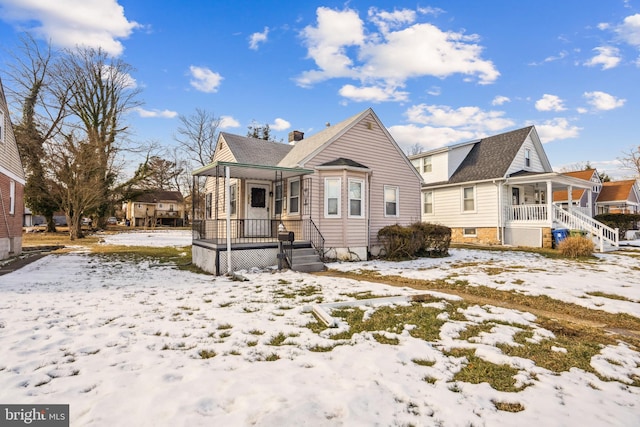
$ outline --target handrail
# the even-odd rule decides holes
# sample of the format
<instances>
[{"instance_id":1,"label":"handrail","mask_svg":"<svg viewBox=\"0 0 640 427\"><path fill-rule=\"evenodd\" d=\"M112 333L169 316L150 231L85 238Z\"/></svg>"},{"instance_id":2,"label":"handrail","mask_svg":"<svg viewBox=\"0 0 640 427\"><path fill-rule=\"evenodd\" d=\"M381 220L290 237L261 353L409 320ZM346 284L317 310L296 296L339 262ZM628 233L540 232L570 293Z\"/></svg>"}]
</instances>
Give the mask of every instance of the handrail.
<instances>
[{"instance_id":1,"label":"handrail","mask_svg":"<svg viewBox=\"0 0 640 427\"><path fill-rule=\"evenodd\" d=\"M553 204L553 219L570 228L585 230L592 235L599 239L600 251L604 252L604 242L606 241L614 247L619 247L619 230L607 226L579 211L567 211Z\"/></svg>"},{"instance_id":2,"label":"handrail","mask_svg":"<svg viewBox=\"0 0 640 427\"><path fill-rule=\"evenodd\" d=\"M320 231L316 225L310 217L304 220L305 237L307 237L318 254L323 261L325 260L324 248L325 240Z\"/></svg>"}]
</instances>

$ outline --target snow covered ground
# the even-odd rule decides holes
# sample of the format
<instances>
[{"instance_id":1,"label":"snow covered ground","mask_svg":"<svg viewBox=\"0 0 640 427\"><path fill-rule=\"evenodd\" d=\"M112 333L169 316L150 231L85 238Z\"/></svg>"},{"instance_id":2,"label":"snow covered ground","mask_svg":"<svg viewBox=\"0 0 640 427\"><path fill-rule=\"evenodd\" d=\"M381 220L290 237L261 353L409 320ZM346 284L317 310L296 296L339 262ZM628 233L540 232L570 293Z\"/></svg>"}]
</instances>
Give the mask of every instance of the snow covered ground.
<instances>
[{"instance_id":1,"label":"snow covered ground","mask_svg":"<svg viewBox=\"0 0 640 427\"><path fill-rule=\"evenodd\" d=\"M328 352L311 351L336 343L327 335L314 333L304 325L315 320L307 307L320 296L323 303L351 300L354 293L371 291L374 295L399 296L425 292L379 284L292 272L249 271L241 273L250 280L243 282L180 271L165 265L122 262L81 252L48 256L0 278L0 403L70 404L71 426L284 426L369 426L373 425L460 426L593 426L640 426L640 389L628 385L630 376L640 376L640 354L624 345L607 346L591 362L598 373L618 381L604 381L577 368L557 375L536 366L532 361L505 356L494 344L513 341L513 326L497 327L476 343L460 340L458 334L465 323L446 319L438 345L410 337L407 330L397 335L399 345L379 344L370 333L359 334ZM394 263L378 261L332 264L328 267L343 270L365 269L417 278L444 278L456 271L458 280L535 295L544 294L585 307L640 316L640 258L621 253L604 254L588 264L551 260L529 253L451 250L451 257ZM519 382L531 384L518 393L501 392L483 384L450 381L465 361L442 353L445 346L473 346L484 359L517 367ZM189 232L144 232L104 236L105 244L178 246L191 244ZM470 306L464 313L470 325L488 319L533 327L533 314L489 306ZM522 404L524 410L515 414L496 409L494 401ZM591 292L620 295L625 301L590 295ZM287 338L282 345L272 345L272 339L282 333ZM413 359L430 360L433 366L419 366ZM537 335L546 336L550 332L536 327ZM438 380L432 383L423 380L427 376ZM202 358L203 351L214 357Z\"/></svg>"}]
</instances>

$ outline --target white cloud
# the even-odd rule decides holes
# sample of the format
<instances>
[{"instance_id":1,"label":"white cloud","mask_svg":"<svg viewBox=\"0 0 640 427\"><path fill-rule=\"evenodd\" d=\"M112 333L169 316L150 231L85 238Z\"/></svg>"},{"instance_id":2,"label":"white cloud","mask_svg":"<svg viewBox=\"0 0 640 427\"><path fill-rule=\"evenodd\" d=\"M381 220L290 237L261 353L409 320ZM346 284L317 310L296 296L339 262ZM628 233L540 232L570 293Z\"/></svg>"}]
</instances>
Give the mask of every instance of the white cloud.
<instances>
[{"instance_id":1,"label":"white cloud","mask_svg":"<svg viewBox=\"0 0 640 427\"><path fill-rule=\"evenodd\" d=\"M539 111L562 111L566 110L563 104L563 100L556 95L544 94L542 98L536 101L535 108Z\"/></svg>"},{"instance_id":2,"label":"white cloud","mask_svg":"<svg viewBox=\"0 0 640 427\"><path fill-rule=\"evenodd\" d=\"M140 117L145 118L175 118L178 114L177 112L168 110L159 110L155 109L151 110L146 110L139 107L134 110L139 114Z\"/></svg>"},{"instance_id":3,"label":"white cloud","mask_svg":"<svg viewBox=\"0 0 640 427\"><path fill-rule=\"evenodd\" d=\"M392 126L388 129L394 139L401 147L406 152L417 143L427 150L434 149L456 142L475 139L477 135L470 131L462 131L447 127L418 126L413 123L408 125L400 125Z\"/></svg>"},{"instance_id":4,"label":"white cloud","mask_svg":"<svg viewBox=\"0 0 640 427\"><path fill-rule=\"evenodd\" d=\"M261 43L263 43L267 41L268 34L269 32L269 28L265 27L263 32L262 33L258 32L252 34L249 38L249 48L254 50L258 50L260 42Z\"/></svg>"},{"instance_id":5,"label":"white cloud","mask_svg":"<svg viewBox=\"0 0 640 427\"><path fill-rule=\"evenodd\" d=\"M446 127L459 128L459 130L470 131L476 134L481 134L487 132L494 133L514 125L514 121L510 119L504 118L504 112L500 111L484 111L478 107L467 106L454 109L448 106L419 104L411 107L405 113L411 123Z\"/></svg>"},{"instance_id":6,"label":"white cloud","mask_svg":"<svg viewBox=\"0 0 640 427\"><path fill-rule=\"evenodd\" d=\"M407 79L428 76L444 78L454 74L463 74L468 78L475 77L481 85L494 82L500 74L492 62L481 57L483 49L478 43L480 37L459 32L443 31L430 23L415 23L416 14L408 9L391 12L370 9L367 23L352 9L335 10L320 6L317 10L317 22L315 26L307 26L301 33L309 58L314 60L318 68L304 72L296 79L299 86L309 86L331 78L349 78L360 81L362 89L403 87ZM356 88L352 84L344 93L354 93ZM371 99L365 95L364 100Z\"/></svg>"},{"instance_id":7,"label":"white cloud","mask_svg":"<svg viewBox=\"0 0 640 427\"><path fill-rule=\"evenodd\" d=\"M404 101L408 99L408 92L398 91L394 88L387 88L371 86L372 87L357 87L349 84L344 86L339 90L339 94L344 97L359 102L367 101L372 102L395 101Z\"/></svg>"},{"instance_id":8,"label":"white cloud","mask_svg":"<svg viewBox=\"0 0 640 427\"><path fill-rule=\"evenodd\" d=\"M535 125L538 134L542 143L548 143L552 141L578 137L581 128L571 125L567 119L563 118L556 118L540 123L528 123Z\"/></svg>"},{"instance_id":9,"label":"white cloud","mask_svg":"<svg viewBox=\"0 0 640 427\"><path fill-rule=\"evenodd\" d=\"M620 52L618 48L610 46L603 46L592 49L599 53L589 60L585 62L585 65L590 66L597 66L601 65L603 70L604 70L616 67L620 63L621 59Z\"/></svg>"},{"instance_id":10,"label":"white cloud","mask_svg":"<svg viewBox=\"0 0 640 427\"><path fill-rule=\"evenodd\" d=\"M616 27L615 31L622 40L629 44L633 46L640 47L640 14L636 14L627 17L624 19L622 24Z\"/></svg>"},{"instance_id":11,"label":"white cloud","mask_svg":"<svg viewBox=\"0 0 640 427\"><path fill-rule=\"evenodd\" d=\"M134 89L138 87L136 79L129 74L121 71L109 65L102 66L103 80L109 79L118 83L121 87L129 89Z\"/></svg>"},{"instance_id":12,"label":"white cloud","mask_svg":"<svg viewBox=\"0 0 640 427\"><path fill-rule=\"evenodd\" d=\"M582 95L587 99L587 103L591 105L595 109L600 111L607 110L611 110L617 108L622 107L626 101L626 99L617 98L614 96L604 92L598 91L591 92L586 92Z\"/></svg>"},{"instance_id":13,"label":"white cloud","mask_svg":"<svg viewBox=\"0 0 640 427\"><path fill-rule=\"evenodd\" d=\"M190 66L190 71L192 78L190 81L191 86L202 92L211 93L217 92L219 86L224 78L219 74L205 67Z\"/></svg>"},{"instance_id":14,"label":"white cloud","mask_svg":"<svg viewBox=\"0 0 640 427\"><path fill-rule=\"evenodd\" d=\"M277 131L281 131L289 129L291 126L290 122L284 119L280 118L276 118L274 122L274 123L269 125L270 128Z\"/></svg>"},{"instance_id":15,"label":"white cloud","mask_svg":"<svg viewBox=\"0 0 640 427\"><path fill-rule=\"evenodd\" d=\"M220 118L220 122L219 127L222 129L235 128L240 127L240 123L234 118L231 116L221 116Z\"/></svg>"},{"instance_id":16,"label":"white cloud","mask_svg":"<svg viewBox=\"0 0 640 427\"><path fill-rule=\"evenodd\" d=\"M441 95L442 91L441 87L437 86L432 86L428 91L427 89L427 94L431 95L432 96L437 96Z\"/></svg>"},{"instance_id":17,"label":"white cloud","mask_svg":"<svg viewBox=\"0 0 640 427\"><path fill-rule=\"evenodd\" d=\"M512 100L508 97L504 96L496 96L492 101L492 103L491 104L495 106L499 106L511 101Z\"/></svg>"},{"instance_id":18,"label":"white cloud","mask_svg":"<svg viewBox=\"0 0 640 427\"><path fill-rule=\"evenodd\" d=\"M111 55L116 56L121 55L124 49L119 39L125 39L136 29L142 26L136 22L127 20L123 7L115 0L85 0L81 1L73 0L2 0L1 20L18 24L22 31L28 31L45 40L50 40L54 45L68 48L72 48L76 46L99 47Z\"/></svg>"}]
</instances>

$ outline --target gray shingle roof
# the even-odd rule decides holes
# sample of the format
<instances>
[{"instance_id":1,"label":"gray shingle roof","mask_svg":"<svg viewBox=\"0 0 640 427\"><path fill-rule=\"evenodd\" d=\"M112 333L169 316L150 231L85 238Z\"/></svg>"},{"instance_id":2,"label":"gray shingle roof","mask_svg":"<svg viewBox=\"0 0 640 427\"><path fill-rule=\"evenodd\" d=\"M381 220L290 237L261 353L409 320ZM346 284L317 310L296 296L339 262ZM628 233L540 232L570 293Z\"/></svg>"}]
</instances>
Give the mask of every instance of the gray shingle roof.
<instances>
[{"instance_id":1,"label":"gray shingle roof","mask_svg":"<svg viewBox=\"0 0 640 427\"><path fill-rule=\"evenodd\" d=\"M291 145L254 138L240 136L224 132L221 134L235 158L237 163L270 166L275 166L292 150L293 146Z\"/></svg>"},{"instance_id":2,"label":"gray shingle roof","mask_svg":"<svg viewBox=\"0 0 640 427\"><path fill-rule=\"evenodd\" d=\"M168 191L159 190L153 191L146 192L134 198L134 201L138 202L149 203L153 203L161 201L170 201L183 202L183 195L178 191Z\"/></svg>"},{"instance_id":3,"label":"gray shingle roof","mask_svg":"<svg viewBox=\"0 0 640 427\"><path fill-rule=\"evenodd\" d=\"M474 146L455 172L454 172L449 181L451 183L455 183L484 180L504 177L523 143L533 128L533 126L529 126L524 128L489 137L480 140Z\"/></svg>"},{"instance_id":4,"label":"gray shingle roof","mask_svg":"<svg viewBox=\"0 0 640 427\"><path fill-rule=\"evenodd\" d=\"M362 164L350 159L344 158L337 158L337 159L324 163L318 166L344 166L369 169L368 168L368 167Z\"/></svg>"}]
</instances>

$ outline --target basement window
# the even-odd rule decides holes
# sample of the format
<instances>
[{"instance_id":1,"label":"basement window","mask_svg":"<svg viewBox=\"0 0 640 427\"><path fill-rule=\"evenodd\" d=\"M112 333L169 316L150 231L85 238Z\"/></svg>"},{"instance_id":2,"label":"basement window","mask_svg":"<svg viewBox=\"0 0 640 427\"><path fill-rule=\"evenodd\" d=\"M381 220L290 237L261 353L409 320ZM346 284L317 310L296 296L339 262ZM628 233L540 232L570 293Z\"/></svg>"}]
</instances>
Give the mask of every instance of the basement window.
<instances>
[{"instance_id":1,"label":"basement window","mask_svg":"<svg viewBox=\"0 0 640 427\"><path fill-rule=\"evenodd\" d=\"M475 228L463 228L463 236L466 237L477 237L477 229Z\"/></svg>"}]
</instances>

